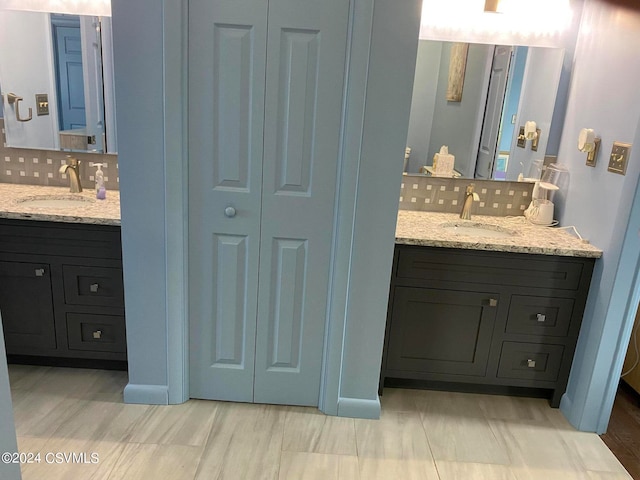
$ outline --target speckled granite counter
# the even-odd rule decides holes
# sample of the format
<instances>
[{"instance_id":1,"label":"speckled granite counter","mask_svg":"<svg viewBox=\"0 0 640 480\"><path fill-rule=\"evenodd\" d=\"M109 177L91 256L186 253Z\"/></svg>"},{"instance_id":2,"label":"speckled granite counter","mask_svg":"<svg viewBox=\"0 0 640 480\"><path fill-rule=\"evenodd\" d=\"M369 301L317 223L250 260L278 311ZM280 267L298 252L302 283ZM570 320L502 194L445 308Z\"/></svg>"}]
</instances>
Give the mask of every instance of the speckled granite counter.
<instances>
[{"instance_id":1,"label":"speckled granite counter","mask_svg":"<svg viewBox=\"0 0 640 480\"><path fill-rule=\"evenodd\" d=\"M118 191L107 191L107 198L103 200L96 200L94 187L86 189L81 194L70 194L68 188L10 184L0 183L0 218L6 218L60 222L111 225L120 225L120 197ZM59 207L30 205L24 200L34 200L54 198L78 199L78 205Z\"/></svg>"},{"instance_id":2,"label":"speckled granite counter","mask_svg":"<svg viewBox=\"0 0 640 480\"><path fill-rule=\"evenodd\" d=\"M558 228L537 226L530 223L523 217L513 217L473 216L471 221L461 220L457 214L426 212L399 210L396 232L396 243L399 244L507 252L597 258L602 257L602 251L592 245L581 241L576 237ZM489 224L497 229L510 231L514 234L504 238L482 237L456 234L453 230L443 228L443 224L461 223L461 222Z\"/></svg>"}]
</instances>

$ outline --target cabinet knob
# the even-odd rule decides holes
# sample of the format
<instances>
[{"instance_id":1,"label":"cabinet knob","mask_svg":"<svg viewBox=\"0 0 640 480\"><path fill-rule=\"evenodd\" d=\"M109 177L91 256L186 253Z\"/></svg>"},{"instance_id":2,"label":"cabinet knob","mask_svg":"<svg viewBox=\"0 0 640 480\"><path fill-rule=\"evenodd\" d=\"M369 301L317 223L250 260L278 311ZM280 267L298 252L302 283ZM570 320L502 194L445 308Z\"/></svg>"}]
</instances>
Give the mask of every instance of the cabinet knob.
<instances>
[{"instance_id":1,"label":"cabinet knob","mask_svg":"<svg viewBox=\"0 0 640 480\"><path fill-rule=\"evenodd\" d=\"M94 339L101 339L102 333L102 331L101 330L97 330L92 333Z\"/></svg>"},{"instance_id":2,"label":"cabinet knob","mask_svg":"<svg viewBox=\"0 0 640 480\"><path fill-rule=\"evenodd\" d=\"M489 299L489 306L492 307L496 307L498 304L498 300L493 298Z\"/></svg>"},{"instance_id":3,"label":"cabinet knob","mask_svg":"<svg viewBox=\"0 0 640 480\"><path fill-rule=\"evenodd\" d=\"M224 213L228 218L232 218L236 216L236 210L234 207L230 206L229 206L225 208Z\"/></svg>"},{"instance_id":4,"label":"cabinet knob","mask_svg":"<svg viewBox=\"0 0 640 480\"><path fill-rule=\"evenodd\" d=\"M546 320L546 315L544 314L539 313L536 315L538 323L539 322L545 322Z\"/></svg>"},{"instance_id":5,"label":"cabinet knob","mask_svg":"<svg viewBox=\"0 0 640 480\"><path fill-rule=\"evenodd\" d=\"M37 268L39 269L35 269L35 276L40 277L44 276L45 270L44 268Z\"/></svg>"},{"instance_id":6,"label":"cabinet knob","mask_svg":"<svg viewBox=\"0 0 640 480\"><path fill-rule=\"evenodd\" d=\"M535 368L536 365L536 361L532 359L528 359L527 362L527 367L530 368Z\"/></svg>"},{"instance_id":7,"label":"cabinet knob","mask_svg":"<svg viewBox=\"0 0 640 480\"><path fill-rule=\"evenodd\" d=\"M99 284L98 283L94 283L90 285L90 292L95 293L97 293L99 288Z\"/></svg>"}]
</instances>

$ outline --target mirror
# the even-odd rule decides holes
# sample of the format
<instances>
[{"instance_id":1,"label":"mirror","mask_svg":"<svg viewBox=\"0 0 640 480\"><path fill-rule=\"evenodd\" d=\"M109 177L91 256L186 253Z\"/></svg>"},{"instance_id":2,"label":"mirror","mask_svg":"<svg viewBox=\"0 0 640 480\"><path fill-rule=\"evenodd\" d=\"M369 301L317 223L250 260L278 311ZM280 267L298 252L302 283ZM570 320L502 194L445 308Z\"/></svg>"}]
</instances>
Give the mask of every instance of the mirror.
<instances>
[{"instance_id":1,"label":"mirror","mask_svg":"<svg viewBox=\"0 0 640 480\"><path fill-rule=\"evenodd\" d=\"M450 85L450 67L452 60L453 43L427 40L420 40L418 50L407 147L411 148L406 171L412 173L422 172L432 174L424 166L432 166L433 158L443 145L448 146L449 153L455 155L454 174L469 178L516 180L520 172L527 176L529 165L536 159L545 159L546 150L565 51L556 48L475 44L468 44L462 75L457 69L458 82L463 84L460 102L447 100L447 90ZM536 142L527 139L522 147L518 146L519 130L528 122L535 122L540 132Z\"/></svg>"},{"instance_id":2,"label":"mirror","mask_svg":"<svg viewBox=\"0 0 640 480\"><path fill-rule=\"evenodd\" d=\"M72 15L24 11L0 10L0 79L0 89L5 127L7 147L106 153L116 153L115 119L110 18L81 15ZM6 45L19 45L19 48L7 48Z\"/></svg>"}]
</instances>

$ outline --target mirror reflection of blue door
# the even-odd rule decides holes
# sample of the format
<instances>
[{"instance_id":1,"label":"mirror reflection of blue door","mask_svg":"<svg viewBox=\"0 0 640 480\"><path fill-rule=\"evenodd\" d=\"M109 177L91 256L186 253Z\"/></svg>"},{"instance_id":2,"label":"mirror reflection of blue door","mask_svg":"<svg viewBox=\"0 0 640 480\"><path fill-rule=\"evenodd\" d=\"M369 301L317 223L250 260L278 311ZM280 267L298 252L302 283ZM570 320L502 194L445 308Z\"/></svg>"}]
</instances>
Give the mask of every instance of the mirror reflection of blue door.
<instances>
[{"instance_id":1,"label":"mirror reflection of blue door","mask_svg":"<svg viewBox=\"0 0 640 480\"><path fill-rule=\"evenodd\" d=\"M80 17L73 15L51 15L57 90L57 97L59 117L59 130L68 130L82 128L86 126L85 102L83 72L80 25Z\"/></svg>"}]
</instances>

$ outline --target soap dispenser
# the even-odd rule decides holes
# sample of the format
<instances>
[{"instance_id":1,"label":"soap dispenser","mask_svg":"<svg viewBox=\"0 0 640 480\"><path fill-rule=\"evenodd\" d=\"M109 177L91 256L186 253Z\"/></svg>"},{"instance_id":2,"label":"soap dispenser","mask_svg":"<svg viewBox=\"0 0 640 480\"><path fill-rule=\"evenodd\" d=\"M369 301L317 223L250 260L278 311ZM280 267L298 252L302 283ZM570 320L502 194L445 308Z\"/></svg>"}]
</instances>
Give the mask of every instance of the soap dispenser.
<instances>
[{"instance_id":1,"label":"soap dispenser","mask_svg":"<svg viewBox=\"0 0 640 480\"><path fill-rule=\"evenodd\" d=\"M101 168L104 165L101 163L95 163L92 165L97 167L95 174L95 178L96 198L102 200L106 198L106 191L104 183L104 173Z\"/></svg>"}]
</instances>

